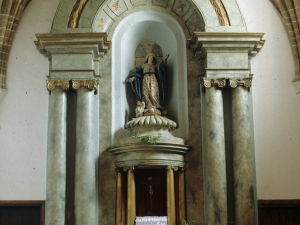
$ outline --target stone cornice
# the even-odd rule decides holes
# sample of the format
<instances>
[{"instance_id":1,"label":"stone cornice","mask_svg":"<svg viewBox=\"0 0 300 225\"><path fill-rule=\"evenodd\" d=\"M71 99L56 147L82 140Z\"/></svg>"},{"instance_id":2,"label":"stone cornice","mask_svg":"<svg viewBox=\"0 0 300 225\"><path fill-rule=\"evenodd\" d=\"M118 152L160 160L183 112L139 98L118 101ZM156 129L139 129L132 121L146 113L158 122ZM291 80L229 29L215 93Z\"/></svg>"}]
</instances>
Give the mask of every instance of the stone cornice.
<instances>
[{"instance_id":1,"label":"stone cornice","mask_svg":"<svg viewBox=\"0 0 300 225\"><path fill-rule=\"evenodd\" d=\"M190 147L186 145L168 144L159 143L154 145L135 143L136 144L131 144L115 146L107 149L110 152L116 156L116 161L115 166L118 167L141 166L168 166L185 167L184 155L190 151Z\"/></svg>"},{"instance_id":2,"label":"stone cornice","mask_svg":"<svg viewBox=\"0 0 300 225\"><path fill-rule=\"evenodd\" d=\"M65 53L72 54L85 53L83 52L89 53L93 53L94 57L99 57L106 53L110 46L111 42L107 40L107 33L67 33L65 34L36 34L38 41L34 42L40 52L46 56L46 57L51 58L51 54L56 53Z\"/></svg>"},{"instance_id":3,"label":"stone cornice","mask_svg":"<svg viewBox=\"0 0 300 225\"><path fill-rule=\"evenodd\" d=\"M232 51L239 52L243 52L247 51L250 57L254 57L261 49L265 42L262 38L264 33L228 33L199 32L195 32L191 40L188 40L187 45L192 51L196 55L201 59L205 59L207 52L214 52L216 53Z\"/></svg>"},{"instance_id":4,"label":"stone cornice","mask_svg":"<svg viewBox=\"0 0 300 225\"><path fill-rule=\"evenodd\" d=\"M295 61L296 71L296 75L294 80L292 81L295 82L300 81L300 38L299 40L300 33L299 29L300 23L300 12L299 7L300 9L300 4L299 0L270 0L274 5L280 14L285 25L287 32L291 45L292 48Z\"/></svg>"}]
</instances>

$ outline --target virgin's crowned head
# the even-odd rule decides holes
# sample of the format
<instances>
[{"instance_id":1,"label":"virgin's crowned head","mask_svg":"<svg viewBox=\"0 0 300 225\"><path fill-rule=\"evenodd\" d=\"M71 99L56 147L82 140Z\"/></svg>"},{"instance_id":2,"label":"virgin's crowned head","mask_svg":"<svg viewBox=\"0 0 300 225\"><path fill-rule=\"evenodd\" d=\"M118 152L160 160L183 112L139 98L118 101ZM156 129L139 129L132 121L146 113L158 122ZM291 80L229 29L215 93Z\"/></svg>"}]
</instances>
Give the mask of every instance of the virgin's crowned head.
<instances>
[{"instance_id":1,"label":"virgin's crowned head","mask_svg":"<svg viewBox=\"0 0 300 225\"><path fill-rule=\"evenodd\" d=\"M156 62L156 58L155 54L151 53L150 53L148 54L147 54L145 58L145 62L143 63L148 63L149 59L151 60L152 57L152 64L156 64L157 60Z\"/></svg>"}]
</instances>

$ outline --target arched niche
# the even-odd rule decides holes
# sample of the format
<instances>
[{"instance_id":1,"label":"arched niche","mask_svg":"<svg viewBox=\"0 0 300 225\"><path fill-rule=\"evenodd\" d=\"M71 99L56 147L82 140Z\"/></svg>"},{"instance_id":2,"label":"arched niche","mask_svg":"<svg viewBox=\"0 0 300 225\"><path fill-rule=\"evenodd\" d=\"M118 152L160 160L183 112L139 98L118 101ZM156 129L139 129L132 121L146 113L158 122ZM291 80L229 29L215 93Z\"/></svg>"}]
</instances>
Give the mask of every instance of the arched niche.
<instances>
[{"instance_id":1,"label":"arched niche","mask_svg":"<svg viewBox=\"0 0 300 225\"><path fill-rule=\"evenodd\" d=\"M187 78L186 41L184 32L178 22L169 15L159 12L151 10L136 12L128 16L121 21L116 28L112 40L112 117L112 143L115 144L122 138L127 137L131 133L124 129L124 124L129 121L132 109L135 105L135 98L128 100L130 85L125 83L130 71L134 69L135 62L134 53L138 45L144 41L151 41L155 42L161 47L164 54L171 53L168 61L169 87L166 106L165 107L169 112L172 119L177 122L178 128L174 133L175 136L185 139L188 139L188 117L187 94Z\"/></svg>"}]
</instances>

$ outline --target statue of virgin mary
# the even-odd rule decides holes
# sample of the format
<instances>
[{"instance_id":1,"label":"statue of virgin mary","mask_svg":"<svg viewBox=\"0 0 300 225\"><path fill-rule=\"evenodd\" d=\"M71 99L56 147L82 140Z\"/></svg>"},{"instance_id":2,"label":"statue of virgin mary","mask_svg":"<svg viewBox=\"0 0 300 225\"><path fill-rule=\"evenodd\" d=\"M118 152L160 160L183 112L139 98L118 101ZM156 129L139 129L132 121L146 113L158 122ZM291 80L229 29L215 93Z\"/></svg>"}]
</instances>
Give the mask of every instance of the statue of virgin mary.
<instances>
[{"instance_id":1,"label":"statue of virgin mary","mask_svg":"<svg viewBox=\"0 0 300 225\"><path fill-rule=\"evenodd\" d=\"M143 101L148 109L152 107L162 110L166 98L167 84L167 58L169 57L169 53L166 57L162 62L158 63L157 58L153 53L148 53L145 58L144 63L141 67L137 67L136 69L130 76L126 81L131 83L131 87L134 93L137 97L138 101Z\"/></svg>"}]
</instances>

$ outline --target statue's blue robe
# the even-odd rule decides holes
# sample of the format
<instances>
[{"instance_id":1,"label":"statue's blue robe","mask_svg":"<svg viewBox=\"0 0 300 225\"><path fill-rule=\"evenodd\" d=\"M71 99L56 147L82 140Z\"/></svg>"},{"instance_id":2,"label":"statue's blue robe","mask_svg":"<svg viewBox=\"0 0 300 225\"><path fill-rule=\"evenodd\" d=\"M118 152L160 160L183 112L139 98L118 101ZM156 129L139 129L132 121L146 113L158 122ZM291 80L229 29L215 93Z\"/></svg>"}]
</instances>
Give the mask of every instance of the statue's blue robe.
<instances>
[{"instance_id":1,"label":"statue's blue robe","mask_svg":"<svg viewBox=\"0 0 300 225\"><path fill-rule=\"evenodd\" d=\"M167 68L164 63L165 62L160 62L162 63L157 64L155 68L155 74L158 84L159 88L160 104L163 106L165 102L166 98L167 90ZM135 71L131 74L129 78L135 77L134 81L132 82L131 83L131 88L137 97L139 101L142 101L142 81L144 76L142 67L137 67Z\"/></svg>"}]
</instances>

